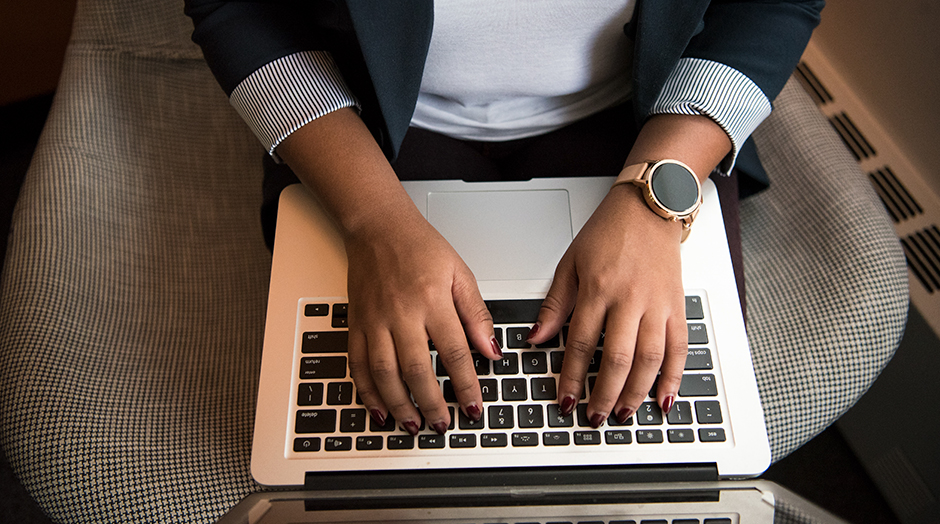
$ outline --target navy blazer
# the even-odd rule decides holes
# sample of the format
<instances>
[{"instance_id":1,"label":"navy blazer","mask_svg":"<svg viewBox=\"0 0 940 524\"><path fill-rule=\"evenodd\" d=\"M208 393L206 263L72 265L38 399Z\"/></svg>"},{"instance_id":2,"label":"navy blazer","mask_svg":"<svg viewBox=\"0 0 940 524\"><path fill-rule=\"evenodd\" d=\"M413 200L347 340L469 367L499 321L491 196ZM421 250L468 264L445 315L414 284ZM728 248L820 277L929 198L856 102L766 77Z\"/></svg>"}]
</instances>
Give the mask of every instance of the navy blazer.
<instances>
[{"instance_id":1,"label":"navy blazer","mask_svg":"<svg viewBox=\"0 0 940 524\"><path fill-rule=\"evenodd\" d=\"M230 95L239 83L262 66L281 57L305 50L325 50L331 52L348 85L360 100L363 118L387 156L393 160L409 126L417 98L433 25L433 0L262 0L243 2L212 0L186 0L186 12L194 20L193 40L202 47L207 62L225 92ZM636 13L624 31L634 42L633 79L633 107L638 123L642 124L670 74L682 56L719 62L738 70L752 80L770 101L776 97L795 67L818 21L824 0L637 0ZM767 183L750 139L739 155L738 166L761 186Z\"/></svg>"}]
</instances>

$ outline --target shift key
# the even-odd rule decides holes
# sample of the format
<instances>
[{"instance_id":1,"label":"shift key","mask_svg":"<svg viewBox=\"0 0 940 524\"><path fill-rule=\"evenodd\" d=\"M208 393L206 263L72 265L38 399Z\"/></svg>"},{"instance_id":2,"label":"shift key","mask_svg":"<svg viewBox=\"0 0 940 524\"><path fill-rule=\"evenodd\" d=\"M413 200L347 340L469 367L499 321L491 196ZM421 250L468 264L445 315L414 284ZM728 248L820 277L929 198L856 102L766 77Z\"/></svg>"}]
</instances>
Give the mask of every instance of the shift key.
<instances>
[{"instance_id":1,"label":"shift key","mask_svg":"<svg viewBox=\"0 0 940 524\"><path fill-rule=\"evenodd\" d=\"M300 379L321 379L342 378L346 377L346 356L329 356L327 357L305 357L301 359L300 374Z\"/></svg>"}]
</instances>

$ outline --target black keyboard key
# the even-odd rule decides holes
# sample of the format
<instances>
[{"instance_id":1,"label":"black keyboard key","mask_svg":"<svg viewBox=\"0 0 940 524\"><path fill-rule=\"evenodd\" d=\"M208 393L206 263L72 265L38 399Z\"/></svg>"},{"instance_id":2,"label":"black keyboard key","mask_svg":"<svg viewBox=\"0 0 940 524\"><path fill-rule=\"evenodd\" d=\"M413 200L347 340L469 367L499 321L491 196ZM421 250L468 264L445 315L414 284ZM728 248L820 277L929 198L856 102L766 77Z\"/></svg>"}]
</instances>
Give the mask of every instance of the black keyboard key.
<instances>
[{"instance_id":1,"label":"black keyboard key","mask_svg":"<svg viewBox=\"0 0 940 524\"><path fill-rule=\"evenodd\" d=\"M708 337L705 324L697 323L691 323L687 325L688 333L688 343L696 345L707 344L708 342Z\"/></svg>"},{"instance_id":2,"label":"black keyboard key","mask_svg":"<svg viewBox=\"0 0 940 524\"><path fill-rule=\"evenodd\" d=\"M317 303L319 304L306 304L304 307L304 315L307 317L315 317L324 316L328 315L329 309L329 304Z\"/></svg>"},{"instance_id":3,"label":"black keyboard key","mask_svg":"<svg viewBox=\"0 0 940 524\"><path fill-rule=\"evenodd\" d=\"M628 430L609 430L605 432L605 442L609 445L632 444L632 433Z\"/></svg>"},{"instance_id":4,"label":"black keyboard key","mask_svg":"<svg viewBox=\"0 0 940 524\"><path fill-rule=\"evenodd\" d=\"M512 433L512 445L516 447L529 447L538 445L538 433L530 433Z\"/></svg>"},{"instance_id":5,"label":"black keyboard key","mask_svg":"<svg viewBox=\"0 0 940 524\"><path fill-rule=\"evenodd\" d=\"M689 443L694 442L694 431L690 428L684 428L682 429L671 429L667 430L667 437L670 443Z\"/></svg>"},{"instance_id":6,"label":"black keyboard key","mask_svg":"<svg viewBox=\"0 0 940 524\"><path fill-rule=\"evenodd\" d=\"M722 422L722 417L719 401L695 401L696 416L699 424L718 424Z\"/></svg>"},{"instance_id":7,"label":"black keyboard key","mask_svg":"<svg viewBox=\"0 0 940 524\"><path fill-rule=\"evenodd\" d=\"M548 374L548 369L547 355L545 352L535 351L531 351L522 353L523 373L526 374Z\"/></svg>"},{"instance_id":8,"label":"black keyboard key","mask_svg":"<svg viewBox=\"0 0 940 524\"><path fill-rule=\"evenodd\" d=\"M667 416L667 420L669 424L681 424L685 425L690 424L693 422L691 410L691 403L681 401L675 403Z\"/></svg>"},{"instance_id":9,"label":"black keyboard key","mask_svg":"<svg viewBox=\"0 0 940 524\"><path fill-rule=\"evenodd\" d=\"M352 449L352 437L326 437L324 440L324 449L327 451L348 451Z\"/></svg>"},{"instance_id":10,"label":"black keyboard key","mask_svg":"<svg viewBox=\"0 0 940 524\"><path fill-rule=\"evenodd\" d=\"M494 300L485 302L486 306L492 315L494 324L534 324L537 320L542 300L538 299L527 299L525 300Z\"/></svg>"},{"instance_id":11,"label":"black keyboard key","mask_svg":"<svg viewBox=\"0 0 940 524\"><path fill-rule=\"evenodd\" d=\"M503 329L499 327L495 327L494 330L494 335L496 339L498 347L502 350L504 346L503 339Z\"/></svg>"},{"instance_id":12,"label":"black keyboard key","mask_svg":"<svg viewBox=\"0 0 940 524\"><path fill-rule=\"evenodd\" d=\"M476 434L451 434L450 437L450 448L472 448L476 447Z\"/></svg>"},{"instance_id":13,"label":"black keyboard key","mask_svg":"<svg viewBox=\"0 0 940 524\"><path fill-rule=\"evenodd\" d=\"M633 416L628 417L623 423L620 423L615 413L611 413L607 420L607 425L614 427L632 426L634 418Z\"/></svg>"},{"instance_id":14,"label":"black keyboard key","mask_svg":"<svg viewBox=\"0 0 940 524\"><path fill-rule=\"evenodd\" d=\"M502 401L522 401L527 400L527 381L524 379L507 379L509 378L501 380L502 394Z\"/></svg>"},{"instance_id":15,"label":"black keyboard key","mask_svg":"<svg viewBox=\"0 0 940 524\"><path fill-rule=\"evenodd\" d=\"M496 379L479 379L482 395L482 400L485 402L490 402L497 401L499 396L498 383Z\"/></svg>"},{"instance_id":16,"label":"black keyboard key","mask_svg":"<svg viewBox=\"0 0 940 524\"><path fill-rule=\"evenodd\" d=\"M726 439L724 429L720 428L701 428L698 430L699 436L699 440L702 442L725 442Z\"/></svg>"},{"instance_id":17,"label":"black keyboard key","mask_svg":"<svg viewBox=\"0 0 940 524\"><path fill-rule=\"evenodd\" d=\"M563 351L554 351L550 353L551 365L552 373L557 374L561 373L563 363L564 353Z\"/></svg>"},{"instance_id":18,"label":"black keyboard key","mask_svg":"<svg viewBox=\"0 0 940 524\"><path fill-rule=\"evenodd\" d=\"M356 449L361 451L378 450L383 450L383 438L380 436L368 435L370 436L358 436L356 440Z\"/></svg>"},{"instance_id":19,"label":"black keyboard key","mask_svg":"<svg viewBox=\"0 0 940 524\"><path fill-rule=\"evenodd\" d=\"M574 434L574 440L576 445L599 445L601 441L600 431L576 431Z\"/></svg>"},{"instance_id":20,"label":"black keyboard key","mask_svg":"<svg viewBox=\"0 0 940 524\"><path fill-rule=\"evenodd\" d=\"M551 404L547 406L548 414L548 423L549 427L573 427L574 424L573 419L573 414L569 414L566 416L562 416L560 412L560 407L556 404Z\"/></svg>"},{"instance_id":21,"label":"black keyboard key","mask_svg":"<svg viewBox=\"0 0 940 524\"><path fill-rule=\"evenodd\" d=\"M473 421L469 418L461 411L460 411L458 415L459 423L458 422L460 430L464 430L485 429L485 418L483 417L476 421Z\"/></svg>"},{"instance_id":22,"label":"black keyboard key","mask_svg":"<svg viewBox=\"0 0 940 524\"><path fill-rule=\"evenodd\" d=\"M485 357L479 353L473 351L472 355L474 367L477 375L480 376L485 376L490 374L490 360Z\"/></svg>"},{"instance_id":23,"label":"black keyboard key","mask_svg":"<svg viewBox=\"0 0 940 524\"><path fill-rule=\"evenodd\" d=\"M656 443L663 443L663 435L661 430L638 430L636 436L637 442L641 444Z\"/></svg>"},{"instance_id":24,"label":"black keyboard key","mask_svg":"<svg viewBox=\"0 0 940 524\"><path fill-rule=\"evenodd\" d=\"M298 411L295 423L295 433L299 434L318 433L335 433L337 414L336 410L330 409L323 409L321 410L304 410Z\"/></svg>"},{"instance_id":25,"label":"black keyboard key","mask_svg":"<svg viewBox=\"0 0 940 524\"><path fill-rule=\"evenodd\" d=\"M587 415L587 403L580 403L577 407L576 411L577 413L578 427L591 427L590 421Z\"/></svg>"},{"instance_id":26,"label":"black keyboard key","mask_svg":"<svg viewBox=\"0 0 940 524\"><path fill-rule=\"evenodd\" d=\"M504 353L502 358L493 362L494 373L498 375L513 375L518 374L519 370L518 354L514 353Z\"/></svg>"},{"instance_id":27,"label":"black keyboard key","mask_svg":"<svg viewBox=\"0 0 940 524\"><path fill-rule=\"evenodd\" d=\"M728 518L708 518L704 520L703 524L732 524L732 519Z\"/></svg>"},{"instance_id":28,"label":"black keyboard key","mask_svg":"<svg viewBox=\"0 0 940 524\"><path fill-rule=\"evenodd\" d=\"M679 391L679 395L683 397L718 396L716 380L714 374L685 374L682 379Z\"/></svg>"},{"instance_id":29,"label":"black keyboard key","mask_svg":"<svg viewBox=\"0 0 940 524\"><path fill-rule=\"evenodd\" d=\"M389 413L386 417L385 424L381 426L372 418L370 416L370 425L369 430L372 432L389 432L395 430L396 424L393 416Z\"/></svg>"},{"instance_id":30,"label":"black keyboard key","mask_svg":"<svg viewBox=\"0 0 940 524\"><path fill-rule=\"evenodd\" d=\"M344 328L348 327L348 304L342 303L338 303L333 305L333 313L331 321L332 328Z\"/></svg>"},{"instance_id":31,"label":"black keyboard key","mask_svg":"<svg viewBox=\"0 0 940 524\"><path fill-rule=\"evenodd\" d=\"M350 382L330 382L327 387L327 405L348 405L352 404L353 396L353 384Z\"/></svg>"},{"instance_id":32,"label":"black keyboard key","mask_svg":"<svg viewBox=\"0 0 940 524\"><path fill-rule=\"evenodd\" d=\"M443 396L446 402L453 403L458 401L451 381L448 379L443 381Z\"/></svg>"},{"instance_id":33,"label":"black keyboard key","mask_svg":"<svg viewBox=\"0 0 940 524\"><path fill-rule=\"evenodd\" d=\"M438 354L435 358L436 362L435 369L437 377L445 377L449 375L443 363L443 360Z\"/></svg>"},{"instance_id":34,"label":"black keyboard key","mask_svg":"<svg viewBox=\"0 0 940 524\"><path fill-rule=\"evenodd\" d=\"M367 415L365 409L343 409L340 414L340 432L347 433L357 433L365 431L367 422L366 419Z\"/></svg>"},{"instance_id":35,"label":"black keyboard key","mask_svg":"<svg viewBox=\"0 0 940 524\"><path fill-rule=\"evenodd\" d=\"M508 439L506 434L498 433L489 433L487 434L482 434L480 439L482 447L506 447L508 444Z\"/></svg>"},{"instance_id":36,"label":"black keyboard key","mask_svg":"<svg viewBox=\"0 0 940 524\"><path fill-rule=\"evenodd\" d=\"M663 423L662 412L659 406L652 402L642 403L636 415L637 423L640 425L660 425Z\"/></svg>"},{"instance_id":37,"label":"black keyboard key","mask_svg":"<svg viewBox=\"0 0 940 524\"><path fill-rule=\"evenodd\" d=\"M685 296L685 302L686 320L700 320L704 319L704 310L701 298L697 296Z\"/></svg>"},{"instance_id":38,"label":"black keyboard key","mask_svg":"<svg viewBox=\"0 0 940 524\"><path fill-rule=\"evenodd\" d=\"M348 331L326 331L324 332L304 332L302 340L302 353L346 353L348 344Z\"/></svg>"},{"instance_id":39,"label":"black keyboard key","mask_svg":"<svg viewBox=\"0 0 940 524\"><path fill-rule=\"evenodd\" d=\"M418 436L418 447L421 449L440 449L445 447L445 443L446 437L441 435L435 435L423 434Z\"/></svg>"},{"instance_id":40,"label":"black keyboard key","mask_svg":"<svg viewBox=\"0 0 940 524\"><path fill-rule=\"evenodd\" d=\"M531 380L531 391L533 400L555 400L557 396L555 377L538 377Z\"/></svg>"},{"instance_id":41,"label":"black keyboard key","mask_svg":"<svg viewBox=\"0 0 940 524\"><path fill-rule=\"evenodd\" d=\"M543 446L566 446L570 444L570 435L566 432L545 432L543 435Z\"/></svg>"},{"instance_id":42,"label":"black keyboard key","mask_svg":"<svg viewBox=\"0 0 940 524\"><path fill-rule=\"evenodd\" d=\"M410 435L391 435L387 437L387 446L389 450L410 450L414 448L414 437Z\"/></svg>"},{"instance_id":43,"label":"black keyboard key","mask_svg":"<svg viewBox=\"0 0 940 524\"><path fill-rule=\"evenodd\" d=\"M542 428L544 424L543 410L541 405L520 405L517 410L518 414L518 427L523 428Z\"/></svg>"},{"instance_id":44,"label":"black keyboard key","mask_svg":"<svg viewBox=\"0 0 940 524\"><path fill-rule=\"evenodd\" d=\"M527 336L530 330L528 327L512 327L507 329L507 348L514 349L521 349L528 348L531 346L527 341Z\"/></svg>"},{"instance_id":45,"label":"black keyboard key","mask_svg":"<svg viewBox=\"0 0 940 524\"><path fill-rule=\"evenodd\" d=\"M337 356L335 357L305 357L301 359L300 374L300 379L321 379L346 378L346 356Z\"/></svg>"},{"instance_id":46,"label":"black keyboard key","mask_svg":"<svg viewBox=\"0 0 940 524\"><path fill-rule=\"evenodd\" d=\"M293 452L315 452L321 450L321 439L318 437L300 437L294 439L293 448Z\"/></svg>"},{"instance_id":47,"label":"black keyboard key","mask_svg":"<svg viewBox=\"0 0 940 524\"><path fill-rule=\"evenodd\" d=\"M323 404L323 395L324 387L322 383L301 383L298 387L298 405L303 406L318 406Z\"/></svg>"},{"instance_id":48,"label":"black keyboard key","mask_svg":"<svg viewBox=\"0 0 940 524\"><path fill-rule=\"evenodd\" d=\"M706 370L713 369L713 365L710 348L689 348L685 365L685 370Z\"/></svg>"},{"instance_id":49,"label":"black keyboard key","mask_svg":"<svg viewBox=\"0 0 940 524\"><path fill-rule=\"evenodd\" d=\"M488 406L488 413L489 429L510 429L514 427L514 412L511 406L506 405Z\"/></svg>"}]
</instances>

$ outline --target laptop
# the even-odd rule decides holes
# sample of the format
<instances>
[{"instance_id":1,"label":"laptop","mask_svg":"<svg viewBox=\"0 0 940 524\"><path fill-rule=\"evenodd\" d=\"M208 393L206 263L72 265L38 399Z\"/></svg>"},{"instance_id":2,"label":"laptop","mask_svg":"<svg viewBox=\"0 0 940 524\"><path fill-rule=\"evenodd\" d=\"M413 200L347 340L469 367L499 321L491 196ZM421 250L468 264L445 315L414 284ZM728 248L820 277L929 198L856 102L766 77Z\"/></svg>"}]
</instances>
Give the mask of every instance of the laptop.
<instances>
[{"instance_id":1,"label":"laptop","mask_svg":"<svg viewBox=\"0 0 940 524\"><path fill-rule=\"evenodd\" d=\"M414 438L392 422L378 428L357 400L345 357L346 259L339 233L314 196L299 184L286 189L280 198L251 461L252 475L261 485L305 488L308 493L333 494L340 500L385 500L384 509L393 508L410 493L458 491L545 499L548 492L589 493L608 490L622 497L641 486L697 486L725 479L758 476L770 463L770 450L715 186L708 180L703 186L704 203L691 235L681 248L690 342L686 370L675 406L668 416L661 413L652 395L624 425L611 418L598 429L591 428L582 413L604 349L600 340L579 410L567 417L560 416L550 388L564 355L565 330L549 343L532 348L516 339L535 322L539 303L548 290L556 263L612 185L613 177L537 179L518 182L415 181L402 183L419 209L467 262L493 315L505 362L475 358L484 396L483 420L475 423L463 417L448 393L449 380L430 349L441 387L454 412L452 427L443 437L426 427ZM597 500L600 506L615 499Z\"/></svg>"}]
</instances>

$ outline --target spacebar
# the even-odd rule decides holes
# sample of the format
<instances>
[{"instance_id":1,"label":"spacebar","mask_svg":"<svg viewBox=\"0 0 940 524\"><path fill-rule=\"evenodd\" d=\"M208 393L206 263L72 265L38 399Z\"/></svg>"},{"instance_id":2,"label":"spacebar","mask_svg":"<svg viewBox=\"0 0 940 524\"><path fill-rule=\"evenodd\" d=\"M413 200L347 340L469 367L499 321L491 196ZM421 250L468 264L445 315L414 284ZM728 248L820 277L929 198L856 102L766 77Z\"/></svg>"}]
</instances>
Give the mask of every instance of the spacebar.
<instances>
[{"instance_id":1,"label":"spacebar","mask_svg":"<svg viewBox=\"0 0 940 524\"><path fill-rule=\"evenodd\" d=\"M542 300L540 299L519 299L515 300L497 300L485 301L486 305L493 317L493 322L497 324L520 323L535 323L537 319Z\"/></svg>"}]
</instances>

